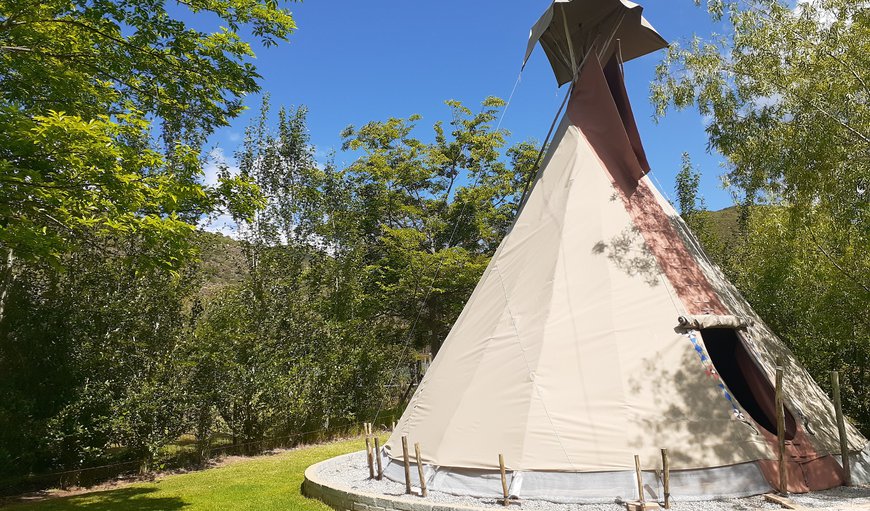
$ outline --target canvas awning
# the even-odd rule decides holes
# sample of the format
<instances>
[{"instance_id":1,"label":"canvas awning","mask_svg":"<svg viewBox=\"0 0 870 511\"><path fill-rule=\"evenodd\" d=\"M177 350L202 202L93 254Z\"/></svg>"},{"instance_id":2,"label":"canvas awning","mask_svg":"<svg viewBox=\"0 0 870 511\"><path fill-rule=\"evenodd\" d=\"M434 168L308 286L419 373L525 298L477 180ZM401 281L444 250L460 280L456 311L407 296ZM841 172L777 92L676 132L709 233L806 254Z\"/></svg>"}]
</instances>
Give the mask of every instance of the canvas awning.
<instances>
[{"instance_id":1,"label":"canvas awning","mask_svg":"<svg viewBox=\"0 0 870 511\"><path fill-rule=\"evenodd\" d=\"M610 50L620 49L623 61L627 61L666 47L668 43L642 15L643 7L628 0L555 0L532 28L523 64L524 68L536 44L540 42L550 62L559 85L572 81L575 66L590 47L597 44L599 50L611 39ZM573 52L575 64L570 63Z\"/></svg>"}]
</instances>

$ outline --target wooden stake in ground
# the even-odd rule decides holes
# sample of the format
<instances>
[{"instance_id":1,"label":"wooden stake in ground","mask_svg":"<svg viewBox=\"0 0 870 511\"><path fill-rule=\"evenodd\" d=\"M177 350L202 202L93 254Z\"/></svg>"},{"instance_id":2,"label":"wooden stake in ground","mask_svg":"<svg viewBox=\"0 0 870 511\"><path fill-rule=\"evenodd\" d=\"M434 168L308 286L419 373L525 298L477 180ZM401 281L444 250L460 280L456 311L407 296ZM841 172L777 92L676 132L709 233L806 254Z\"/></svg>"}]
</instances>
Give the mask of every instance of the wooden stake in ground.
<instances>
[{"instance_id":1,"label":"wooden stake in ground","mask_svg":"<svg viewBox=\"0 0 870 511\"><path fill-rule=\"evenodd\" d=\"M402 442L404 465L404 470L406 490L406 494L412 494L410 475L410 466L409 457L407 436L402 436Z\"/></svg>"},{"instance_id":2,"label":"wooden stake in ground","mask_svg":"<svg viewBox=\"0 0 870 511\"><path fill-rule=\"evenodd\" d=\"M776 368L775 391L775 400L777 427L779 482L779 489L782 494L788 494L787 484L788 480L787 473L787 464L785 448L785 424L784 407L783 384L783 369L781 365Z\"/></svg>"},{"instance_id":3,"label":"wooden stake in ground","mask_svg":"<svg viewBox=\"0 0 870 511\"><path fill-rule=\"evenodd\" d=\"M837 371L832 371L831 375L834 404L838 429L843 471L844 471L844 483L847 487L852 485L850 464L848 446L848 441L845 424L845 420L842 411L839 376Z\"/></svg>"},{"instance_id":4,"label":"wooden stake in ground","mask_svg":"<svg viewBox=\"0 0 870 511\"><path fill-rule=\"evenodd\" d=\"M374 479L375 475L374 470L373 458L373 454L371 446L371 438L367 435L365 439L366 444L367 462L368 462L369 474L370 479Z\"/></svg>"},{"instance_id":5,"label":"wooden stake in ground","mask_svg":"<svg viewBox=\"0 0 870 511\"><path fill-rule=\"evenodd\" d=\"M639 455L635 455L634 457L636 474L638 491L638 497L641 504L645 503L645 500L643 486L643 480L641 467Z\"/></svg>"},{"instance_id":6,"label":"wooden stake in ground","mask_svg":"<svg viewBox=\"0 0 870 511\"><path fill-rule=\"evenodd\" d=\"M377 465L376 478L377 480L381 480L383 475L383 469L382 464L380 443L379 439L376 435L374 438L375 452L375 456Z\"/></svg>"},{"instance_id":7,"label":"wooden stake in ground","mask_svg":"<svg viewBox=\"0 0 870 511\"><path fill-rule=\"evenodd\" d=\"M421 449L419 443L415 443L415 453L418 472L420 482L421 494L422 497L427 497L428 493L427 490L426 481L424 475L424 470L421 457Z\"/></svg>"},{"instance_id":8,"label":"wooden stake in ground","mask_svg":"<svg viewBox=\"0 0 870 511\"><path fill-rule=\"evenodd\" d=\"M669 482L670 477L669 470L669 454L667 449L661 449L662 462L663 478L664 506L665 509L670 509L670 491Z\"/></svg>"},{"instance_id":9,"label":"wooden stake in ground","mask_svg":"<svg viewBox=\"0 0 870 511\"><path fill-rule=\"evenodd\" d=\"M507 482L506 477L506 471L503 454L499 454L499 461L501 480L503 492L503 503L504 507L509 505L509 494Z\"/></svg>"}]
</instances>

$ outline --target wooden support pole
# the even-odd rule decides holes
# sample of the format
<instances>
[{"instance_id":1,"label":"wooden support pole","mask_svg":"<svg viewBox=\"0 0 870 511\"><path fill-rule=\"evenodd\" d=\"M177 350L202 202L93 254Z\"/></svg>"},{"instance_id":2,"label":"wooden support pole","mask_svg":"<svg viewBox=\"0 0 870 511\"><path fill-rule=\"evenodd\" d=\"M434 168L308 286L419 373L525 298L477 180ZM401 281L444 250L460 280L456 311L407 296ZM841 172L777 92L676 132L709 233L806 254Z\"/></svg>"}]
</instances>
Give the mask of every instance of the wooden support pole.
<instances>
[{"instance_id":1,"label":"wooden support pole","mask_svg":"<svg viewBox=\"0 0 870 511\"><path fill-rule=\"evenodd\" d=\"M775 400L777 429L778 451L779 487L780 494L788 494L788 487L787 462L785 448L785 425L784 406L783 383L783 368L780 364L776 369L775 386Z\"/></svg>"},{"instance_id":2,"label":"wooden support pole","mask_svg":"<svg viewBox=\"0 0 870 511\"><path fill-rule=\"evenodd\" d=\"M426 481L424 475L424 469L422 461L420 444L415 442L415 454L418 471L419 481L420 479L421 497L427 497L428 493L427 490Z\"/></svg>"},{"instance_id":3,"label":"wooden support pole","mask_svg":"<svg viewBox=\"0 0 870 511\"><path fill-rule=\"evenodd\" d=\"M375 475L374 470L373 455L371 443L371 437L366 436L365 440L366 444L366 450L367 460L369 471L369 478L374 480Z\"/></svg>"},{"instance_id":4,"label":"wooden support pole","mask_svg":"<svg viewBox=\"0 0 870 511\"><path fill-rule=\"evenodd\" d=\"M838 371L832 371L831 376L833 397L839 436L840 449L842 460L842 465L844 473L844 483L847 487L852 485L851 476L851 471L848 447L848 440L842 408L839 377Z\"/></svg>"},{"instance_id":5,"label":"wooden support pole","mask_svg":"<svg viewBox=\"0 0 870 511\"><path fill-rule=\"evenodd\" d=\"M664 506L665 509L670 509L670 489L669 456L668 449L661 449L662 462L663 478Z\"/></svg>"},{"instance_id":6,"label":"wooden support pole","mask_svg":"<svg viewBox=\"0 0 870 511\"><path fill-rule=\"evenodd\" d=\"M377 467L376 476L376 480L381 480L383 475L383 468L382 463L380 443L379 439L376 435L374 438L375 451L375 455Z\"/></svg>"},{"instance_id":7,"label":"wooden support pole","mask_svg":"<svg viewBox=\"0 0 870 511\"><path fill-rule=\"evenodd\" d=\"M567 16L565 13L565 8L562 4L562 12L563 26L568 46L571 63L572 74L576 79L577 72L577 68L578 64L575 57L574 49L572 40L568 25Z\"/></svg>"},{"instance_id":8,"label":"wooden support pole","mask_svg":"<svg viewBox=\"0 0 870 511\"><path fill-rule=\"evenodd\" d=\"M638 495L639 501L642 505L645 501L643 486L643 481L642 472L639 455L634 456L636 475L637 481Z\"/></svg>"},{"instance_id":9,"label":"wooden support pole","mask_svg":"<svg viewBox=\"0 0 870 511\"><path fill-rule=\"evenodd\" d=\"M508 507L509 503L509 492L506 477L506 471L503 454L499 454L499 461L501 480L503 492L503 505Z\"/></svg>"},{"instance_id":10,"label":"wooden support pole","mask_svg":"<svg viewBox=\"0 0 870 511\"><path fill-rule=\"evenodd\" d=\"M404 461L404 472L405 478L406 494L412 494L410 475L410 465L409 458L408 443L407 436L402 436L403 459Z\"/></svg>"}]
</instances>

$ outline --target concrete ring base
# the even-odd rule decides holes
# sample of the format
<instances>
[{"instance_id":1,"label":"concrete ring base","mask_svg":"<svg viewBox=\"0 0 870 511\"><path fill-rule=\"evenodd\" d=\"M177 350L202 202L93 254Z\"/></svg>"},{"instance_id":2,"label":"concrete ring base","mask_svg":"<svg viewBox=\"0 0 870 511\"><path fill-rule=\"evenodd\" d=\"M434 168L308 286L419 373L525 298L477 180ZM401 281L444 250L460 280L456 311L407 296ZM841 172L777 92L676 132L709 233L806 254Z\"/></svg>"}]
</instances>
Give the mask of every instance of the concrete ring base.
<instances>
[{"instance_id":1,"label":"concrete ring base","mask_svg":"<svg viewBox=\"0 0 870 511\"><path fill-rule=\"evenodd\" d=\"M386 511L391 510L408 511L492 511L493 508L428 502L418 496L412 495L401 497L373 494L351 489L339 483L325 480L320 474L321 466L332 461L357 455L359 453L353 453L314 464L306 469L302 486L302 492L305 497L319 500L338 511Z\"/></svg>"}]
</instances>

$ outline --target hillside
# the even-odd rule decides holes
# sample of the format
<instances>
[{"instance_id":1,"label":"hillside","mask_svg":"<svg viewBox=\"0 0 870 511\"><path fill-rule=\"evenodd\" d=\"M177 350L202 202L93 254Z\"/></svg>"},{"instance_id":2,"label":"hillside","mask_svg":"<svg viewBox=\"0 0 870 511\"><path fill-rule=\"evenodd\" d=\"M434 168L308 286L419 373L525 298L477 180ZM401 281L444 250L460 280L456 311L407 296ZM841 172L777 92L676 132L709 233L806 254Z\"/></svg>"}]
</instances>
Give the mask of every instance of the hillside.
<instances>
[{"instance_id":1,"label":"hillside","mask_svg":"<svg viewBox=\"0 0 870 511\"><path fill-rule=\"evenodd\" d=\"M221 234L205 231L196 231L196 242L200 249L200 263L198 271L202 279L201 295L207 296L220 287L241 281L244 275L245 259L242 246L239 241Z\"/></svg>"},{"instance_id":2,"label":"hillside","mask_svg":"<svg viewBox=\"0 0 870 511\"><path fill-rule=\"evenodd\" d=\"M740 213L737 206L730 206L730 207L715 211L706 211L704 214L710 228L712 234L726 246L732 245L738 235Z\"/></svg>"}]
</instances>

